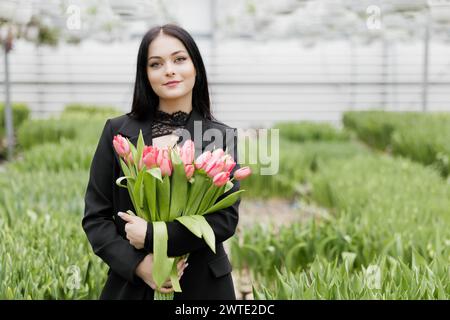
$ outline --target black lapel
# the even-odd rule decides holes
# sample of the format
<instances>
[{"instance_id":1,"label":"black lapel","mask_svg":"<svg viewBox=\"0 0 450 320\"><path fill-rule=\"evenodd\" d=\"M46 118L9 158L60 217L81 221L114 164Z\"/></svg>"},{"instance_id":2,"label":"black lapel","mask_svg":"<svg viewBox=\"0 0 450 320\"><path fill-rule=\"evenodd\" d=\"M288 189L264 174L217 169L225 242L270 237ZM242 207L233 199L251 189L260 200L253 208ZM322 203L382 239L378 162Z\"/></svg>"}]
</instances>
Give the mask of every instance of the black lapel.
<instances>
[{"instance_id":1,"label":"black lapel","mask_svg":"<svg viewBox=\"0 0 450 320\"><path fill-rule=\"evenodd\" d=\"M144 141L147 146L152 144L152 121L151 116L141 120L139 120L129 117L126 117L126 119L118 130L118 134L128 138L135 145L136 145L140 130L142 130Z\"/></svg>"}]
</instances>

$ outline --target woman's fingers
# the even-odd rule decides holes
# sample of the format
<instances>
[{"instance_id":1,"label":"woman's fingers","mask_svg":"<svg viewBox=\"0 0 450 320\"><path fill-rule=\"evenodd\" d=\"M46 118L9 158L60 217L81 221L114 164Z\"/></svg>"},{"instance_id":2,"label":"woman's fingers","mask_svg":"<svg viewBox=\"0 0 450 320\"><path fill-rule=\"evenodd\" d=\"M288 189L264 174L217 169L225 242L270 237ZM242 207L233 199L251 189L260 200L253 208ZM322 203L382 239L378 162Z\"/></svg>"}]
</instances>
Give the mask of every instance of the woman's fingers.
<instances>
[{"instance_id":1,"label":"woman's fingers","mask_svg":"<svg viewBox=\"0 0 450 320\"><path fill-rule=\"evenodd\" d=\"M157 290L163 293L169 293L174 291L172 284L170 279L163 284L161 288L157 288L156 284L152 281L149 285L153 290ZM178 261L177 266L178 273L178 278L182 277L184 273L184 271L189 264L188 263L187 264L185 259Z\"/></svg>"},{"instance_id":2,"label":"woman's fingers","mask_svg":"<svg viewBox=\"0 0 450 320\"><path fill-rule=\"evenodd\" d=\"M124 220L125 221L129 223L135 222L134 221L134 217L127 213L122 212L118 212L118 216Z\"/></svg>"},{"instance_id":3,"label":"woman's fingers","mask_svg":"<svg viewBox=\"0 0 450 320\"><path fill-rule=\"evenodd\" d=\"M157 289L159 292L165 293L169 293L174 292L174 289L172 288L163 288L165 287Z\"/></svg>"},{"instance_id":4,"label":"woman's fingers","mask_svg":"<svg viewBox=\"0 0 450 320\"><path fill-rule=\"evenodd\" d=\"M157 289L159 291L163 293L170 293L174 291L174 288L173 288L170 280L169 280L165 282L162 287Z\"/></svg>"},{"instance_id":5,"label":"woman's fingers","mask_svg":"<svg viewBox=\"0 0 450 320\"><path fill-rule=\"evenodd\" d=\"M189 264L188 263L184 264L181 268L178 269L178 277L181 278L181 277L184 273L184 271L187 267Z\"/></svg>"},{"instance_id":6,"label":"woman's fingers","mask_svg":"<svg viewBox=\"0 0 450 320\"><path fill-rule=\"evenodd\" d=\"M181 260L177 263L177 267L178 271L182 270L185 264L185 260L183 259Z\"/></svg>"},{"instance_id":7,"label":"woman's fingers","mask_svg":"<svg viewBox=\"0 0 450 320\"><path fill-rule=\"evenodd\" d=\"M184 271L184 270L188 265L188 263L186 263L186 260L180 260L182 261L178 262L177 267L178 272L183 271Z\"/></svg>"},{"instance_id":8,"label":"woman's fingers","mask_svg":"<svg viewBox=\"0 0 450 320\"><path fill-rule=\"evenodd\" d=\"M172 287L171 280L167 280L162 286L162 287L167 288L168 288Z\"/></svg>"},{"instance_id":9,"label":"woman's fingers","mask_svg":"<svg viewBox=\"0 0 450 320\"><path fill-rule=\"evenodd\" d=\"M150 282L149 284L150 286L154 291L158 291L164 293L169 293L174 292L174 288L173 288L170 280L168 281L166 281L161 288L158 288L154 282Z\"/></svg>"}]
</instances>

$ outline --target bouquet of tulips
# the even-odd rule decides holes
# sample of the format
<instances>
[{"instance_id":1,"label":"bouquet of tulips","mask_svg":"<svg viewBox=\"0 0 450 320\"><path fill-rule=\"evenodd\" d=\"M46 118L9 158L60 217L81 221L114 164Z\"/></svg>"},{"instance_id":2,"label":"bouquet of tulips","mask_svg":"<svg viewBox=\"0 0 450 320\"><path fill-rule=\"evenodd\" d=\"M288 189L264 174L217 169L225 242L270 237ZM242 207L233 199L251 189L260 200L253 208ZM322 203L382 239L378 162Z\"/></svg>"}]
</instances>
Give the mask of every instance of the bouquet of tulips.
<instances>
[{"instance_id":1,"label":"bouquet of tulips","mask_svg":"<svg viewBox=\"0 0 450 320\"><path fill-rule=\"evenodd\" d=\"M127 139L119 135L115 136L113 140L114 148L120 158L120 163L124 176L117 179L116 184L121 187L127 188L135 210L138 216L153 224L153 262L153 278L159 289L169 277L175 292L181 292L177 271L177 264L179 260L186 257L167 257L167 244L168 236L166 222L177 220L199 238L203 238L212 251L215 252L215 234L203 216L230 206L237 201L243 189L232 193L216 203L217 199L233 187L233 180L241 180L249 176L251 172L248 166L235 171L234 176L230 177L231 172L236 164L233 158L222 148L204 152L196 160L194 143L189 139L181 146L159 148L145 145L141 130L136 147ZM165 294L155 290L155 300L166 299L173 299L173 294ZM122 184L123 179L127 181L126 185ZM134 214L131 210L127 210L129 214Z\"/></svg>"}]
</instances>

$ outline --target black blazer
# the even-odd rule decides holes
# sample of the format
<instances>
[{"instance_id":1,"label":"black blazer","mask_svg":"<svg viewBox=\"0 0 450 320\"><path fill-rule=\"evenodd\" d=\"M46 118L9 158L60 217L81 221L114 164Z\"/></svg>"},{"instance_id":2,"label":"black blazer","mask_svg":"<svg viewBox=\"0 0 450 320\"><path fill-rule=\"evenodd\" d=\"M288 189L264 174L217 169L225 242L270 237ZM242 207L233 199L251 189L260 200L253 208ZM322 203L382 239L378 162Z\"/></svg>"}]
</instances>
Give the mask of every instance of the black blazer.
<instances>
[{"instance_id":1,"label":"black blazer","mask_svg":"<svg viewBox=\"0 0 450 320\"><path fill-rule=\"evenodd\" d=\"M151 118L139 121L126 115L107 120L104 127L90 167L89 180L85 195L85 208L82 226L95 253L109 266L108 277L99 299L153 299L153 289L135 274L136 267L153 248L152 224L148 224L145 248L137 250L129 243L124 230L125 222L116 214L120 211L135 210L126 189L119 187L115 184L116 179L124 175L121 169L118 157L113 148L113 136L117 134L127 137L136 146L140 128L142 129L145 145L152 145ZM190 252L189 265L185 270L180 282L183 292L175 294L175 300L182 299L236 299L231 274L232 268L222 242L231 237L235 232L238 222L238 210L240 199L235 204L222 210L206 215L206 219L214 231L216 239L216 255L212 252L203 239L199 239L178 221L168 222L168 256L180 256ZM206 119L194 109L188 120L186 127L194 141L194 122L202 124L202 137L204 131L211 128L220 130L223 134L224 141L203 141L201 146L196 144L196 157L207 149L211 150L211 142L222 149L234 150L234 158L237 163L237 138L236 130L222 123ZM218 201L230 193L240 189L239 181L235 181L232 189L218 199ZM240 167L238 163L232 173ZM234 134L226 136L226 131ZM183 142L180 136L179 145Z\"/></svg>"}]
</instances>

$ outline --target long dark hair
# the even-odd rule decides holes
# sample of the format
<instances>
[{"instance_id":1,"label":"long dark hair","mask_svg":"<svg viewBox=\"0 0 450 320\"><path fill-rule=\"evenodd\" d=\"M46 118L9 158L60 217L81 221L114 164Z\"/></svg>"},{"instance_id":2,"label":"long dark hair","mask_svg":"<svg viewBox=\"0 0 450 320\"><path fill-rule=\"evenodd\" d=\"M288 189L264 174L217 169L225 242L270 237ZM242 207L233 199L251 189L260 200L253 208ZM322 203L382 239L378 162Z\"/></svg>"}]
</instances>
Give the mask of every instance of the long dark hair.
<instances>
[{"instance_id":1,"label":"long dark hair","mask_svg":"<svg viewBox=\"0 0 450 320\"><path fill-rule=\"evenodd\" d=\"M149 117L155 117L159 102L159 98L150 85L147 75L147 69L148 49L151 42L157 37L161 30L166 34L177 38L184 44L193 62L196 72L196 77L192 95L192 108L199 112L204 118L213 119L210 108L210 103L208 85L206 72L200 52L194 40L188 32L182 28L174 24L164 24L166 25L152 27L143 37L139 48L137 60L136 76L132 106L131 112L126 114L138 119L143 119Z\"/></svg>"}]
</instances>

